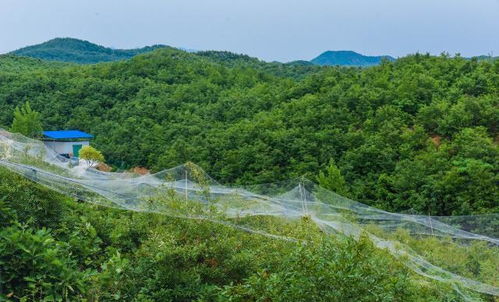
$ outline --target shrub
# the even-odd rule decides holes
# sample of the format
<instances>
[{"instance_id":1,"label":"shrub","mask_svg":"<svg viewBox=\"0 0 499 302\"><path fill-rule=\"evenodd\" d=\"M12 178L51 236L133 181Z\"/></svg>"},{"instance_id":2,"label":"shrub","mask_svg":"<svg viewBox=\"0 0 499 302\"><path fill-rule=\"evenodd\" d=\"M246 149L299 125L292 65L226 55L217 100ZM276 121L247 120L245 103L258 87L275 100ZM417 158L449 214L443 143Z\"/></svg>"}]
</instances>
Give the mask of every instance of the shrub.
<instances>
[{"instance_id":1,"label":"shrub","mask_svg":"<svg viewBox=\"0 0 499 302\"><path fill-rule=\"evenodd\" d=\"M89 273L79 271L67 253L67 245L57 241L53 238L48 230L42 229L36 231L15 226L10 226L0 230L0 280L1 292L7 297L18 299L22 301L67 301L81 298L86 289L85 279Z\"/></svg>"}]
</instances>

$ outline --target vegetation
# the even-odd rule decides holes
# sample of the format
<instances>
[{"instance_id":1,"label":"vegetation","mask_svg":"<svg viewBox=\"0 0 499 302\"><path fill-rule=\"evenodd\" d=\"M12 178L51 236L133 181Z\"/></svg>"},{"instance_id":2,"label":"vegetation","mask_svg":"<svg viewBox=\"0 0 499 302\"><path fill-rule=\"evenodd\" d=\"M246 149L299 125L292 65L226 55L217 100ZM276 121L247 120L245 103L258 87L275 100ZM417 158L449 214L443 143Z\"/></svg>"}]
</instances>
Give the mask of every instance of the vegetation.
<instances>
[{"instance_id":1,"label":"vegetation","mask_svg":"<svg viewBox=\"0 0 499 302\"><path fill-rule=\"evenodd\" d=\"M27 102L20 107L16 107L13 120L12 125L10 130L15 133L19 133L25 136L32 138L37 138L41 136L42 132L42 125L40 117L40 113L32 110L29 102Z\"/></svg>"},{"instance_id":2,"label":"vegetation","mask_svg":"<svg viewBox=\"0 0 499 302\"><path fill-rule=\"evenodd\" d=\"M94 147L90 146L86 145L88 146L83 146L79 152L79 158L85 161L86 165L89 167L93 167L100 163L104 163L105 159L101 152L94 148Z\"/></svg>"},{"instance_id":3,"label":"vegetation","mask_svg":"<svg viewBox=\"0 0 499 302\"><path fill-rule=\"evenodd\" d=\"M267 63L242 55L220 52L189 53L165 47L124 61L85 66L58 64L10 56L0 57L0 81L0 125L22 124L35 109L46 130L78 128L96 135L94 144L117 170L143 165L156 171L192 160L223 183L249 184L274 182L303 175L353 199L391 211L411 211L435 215L458 215L499 212L497 127L499 92L499 61L417 54L368 68L319 67L301 63L291 64ZM302 241L279 240L206 221L181 219L146 213L134 213L78 202L0 169L0 301L390 301L458 301L463 298L451 285L420 277L384 250L376 249L370 241L326 235L307 219L289 221L253 216L246 222ZM460 246L445 238L424 240L399 231L392 234L378 234L410 246L435 264L475 280L497 285L497 250L478 245ZM185 198L165 197L179 213L186 208ZM464 294L487 301L494 299L460 290Z\"/></svg>"},{"instance_id":4,"label":"vegetation","mask_svg":"<svg viewBox=\"0 0 499 302\"><path fill-rule=\"evenodd\" d=\"M22 57L6 54L8 55L0 55L0 70L2 74L7 73L14 73L26 71L33 71L41 69L59 68L69 66L72 64L68 63L59 62L51 61L45 61L38 59L26 57Z\"/></svg>"},{"instance_id":5,"label":"vegetation","mask_svg":"<svg viewBox=\"0 0 499 302\"><path fill-rule=\"evenodd\" d=\"M94 144L115 168L126 169L137 166L147 167L156 171L190 161L197 163L220 182L240 184L267 183L302 176L315 180L321 171L326 172L332 159L345 181L344 189L352 199L395 212L411 211L434 215L463 215L498 211L499 192L496 185L498 164L497 127L499 92L499 61L480 61L442 55L438 57L418 54L369 68L314 67L279 65L286 72L270 72L263 63L224 53L194 54L172 49L160 49L126 61L86 66L72 66L60 68L42 68L32 71L0 72L0 125L11 125L14 108L29 100L34 110L41 111L45 130L80 129L96 135Z\"/></svg>"},{"instance_id":6,"label":"vegetation","mask_svg":"<svg viewBox=\"0 0 499 302\"><path fill-rule=\"evenodd\" d=\"M203 221L179 219L146 213L133 213L76 202L0 168L0 299L8 301L458 301L462 298L449 285L430 281L413 273L387 252L376 248L366 238L358 241L348 238L327 236L305 219L278 225L281 234L306 239L306 243L279 240L245 232L226 226ZM463 270L487 267L494 263L482 253L473 258L473 267L461 262L462 256L450 259ZM452 243L438 246L436 241L428 244L436 259L444 259ZM263 219L257 224L265 225Z\"/></svg>"},{"instance_id":7,"label":"vegetation","mask_svg":"<svg viewBox=\"0 0 499 302\"><path fill-rule=\"evenodd\" d=\"M284 64L279 62L265 62L247 55L233 53L226 51L200 51L195 54L199 56L210 59L212 61L227 67L234 68L234 67L238 68L253 69L272 75L280 77L286 77L296 79L301 79L319 70L320 66L314 66L313 63L305 61L297 61Z\"/></svg>"},{"instance_id":8,"label":"vegetation","mask_svg":"<svg viewBox=\"0 0 499 302\"><path fill-rule=\"evenodd\" d=\"M138 54L149 52L155 49L167 47L163 45L157 45L134 49L113 49L94 44L87 41L71 38L56 38L40 44L22 48L12 52L12 54L46 60L52 61L69 62L83 64L89 64L103 62L115 61L128 59Z\"/></svg>"},{"instance_id":9,"label":"vegetation","mask_svg":"<svg viewBox=\"0 0 499 302\"><path fill-rule=\"evenodd\" d=\"M349 194L345 180L341 174L341 172L335 164L332 159L328 168L324 171L320 171L317 179L317 183L322 187L329 190L334 192L340 195L348 197Z\"/></svg>"}]
</instances>

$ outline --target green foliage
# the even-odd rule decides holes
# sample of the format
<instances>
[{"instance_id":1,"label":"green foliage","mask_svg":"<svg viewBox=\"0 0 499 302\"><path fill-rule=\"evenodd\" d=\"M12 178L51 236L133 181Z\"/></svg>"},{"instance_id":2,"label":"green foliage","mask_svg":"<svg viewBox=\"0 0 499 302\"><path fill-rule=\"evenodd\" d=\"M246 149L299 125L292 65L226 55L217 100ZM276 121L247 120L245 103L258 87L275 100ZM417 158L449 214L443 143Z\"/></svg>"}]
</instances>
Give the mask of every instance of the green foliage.
<instances>
[{"instance_id":1,"label":"green foliage","mask_svg":"<svg viewBox=\"0 0 499 302\"><path fill-rule=\"evenodd\" d=\"M496 269L499 265L499 258L498 249L489 249L486 243L480 242L473 242L467 245L456 245L451 238L438 239L434 238L423 240L409 235L406 231L399 230L388 236L389 238L397 240L406 244L430 261L434 264L468 278L474 278L486 283L493 284L497 281L497 276ZM454 259L451 261L447 260Z\"/></svg>"},{"instance_id":2,"label":"green foliage","mask_svg":"<svg viewBox=\"0 0 499 302\"><path fill-rule=\"evenodd\" d=\"M411 278L401 267L391 265L385 252L376 249L368 239L364 238L359 243L351 239L341 240L329 240L313 245L305 245L297 248L279 264L279 268L273 272L264 270L250 277L247 283L226 289L226 298L232 298L232 301L423 301L429 297L422 298ZM378 269L385 266L385 270Z\"/></svg>"},{"instance_id":3,"label":"green foliage","mask_svg":"<svg viewBox=\"0 0 499 302\"><path fill-rule=\"evenodd\" d=\"M318 71L321 67L316 66L312 63L307 61L299 61L283 64L285 63L273 62L265 62L247 55L233 53L226 51L198 51L196 55L210 59L210 60L228 67L245 69L252 68L272 75L297 79L301 79L308 75Z\"/></svg>"},{"instance_id":4,"label":"green foliage","mask_svg":"<svg viewBox=\"0 0 499 302\"><path fill-rule=\"evenodd\" d=\"M92 167L100 163L104 163L105 159L101 152L94 148L94 147L87 145L88 146L83 146L79 152L79 158L85 161L88 167Z\"/></svg>"},{"instance_id":5,"label":"green foliage","mask_svg":"<svg viewBox=\"0 0 499 302\"><path fill-rule=\"evenodd\" d=\"M46 228L53 228L58 226L62 219L61 215L65 210L65 205L61 196L45 188L38 188L32 185L30 181L20 177L12 177L12 172L0 168L0 179L3 179L0 183L0 208L2 208L2 214L6 216L23 222L24 224L37 229ZM16 202L18 200L23 202Z\"/></svg>"},{"instance_id":6,"label":"green foliage","mask_svg":"<svg viewBox=\"0 0 499 302\"><path fill-rule=\"evenodd\" d=\"M38 59L26 57L21 57L13 55L6 54L4 55L0 55L0 69L3 74L32 71L39 70L45 70L53 68L58 68L70 66L71 65L67 63L57 62L51 62L45 61Z\"/></svg>"},{"instance_id":7,"label":"green foliage","mask_svg":"<svg viewBox=\"0 0 499 302\"><path fill-rule=\"evenodd\" d=\"M485 129L481 127L467 128L456 134L454 140L442 142L437 149L430 147L424 152L419 154L412 159L404 159L396 164L394 173L390 175L383 174L380 178L380 185L377 192L380 200L388 200L392 204L385 204L383 207L394 210L405 210L414 209L419 212L437 215L447 214L458 215L465 215L469 213L497 212L499 193L494 185L498 179L494 169L498 166L499 151L497 145L489 138Z\"/></svg>"},{"instance_id":8,"label":"green foliage","mask_svg":"<svg viewBox=\"0 0 499 302\"><path fill-rule=\"evenodd\" d=\"M499 91L499 61L484 61L417 54L366 69L310 66L306 64L266 63L246 56L222 52L204 52L193 54L164 47L127 61L86 66L61 65L10 56L0 57L0 124L18 123L34 112L29 104L20 109L26 99L43 115L43 126L49 129L84 129L96 135L95 143L112 165L124 168L144 166L159 170L190 161L198 163L217 179L225 183L267 183L304 175L341 194L392 211L415 211L426 214L442 215L498 212L497 169L498 165L497 126ZM451 288L416 275L385 251L375 249L369 241L330 237L305 221L284 222L267 217L251 217L244 222L280 234L307 239L307 244L277 240L204 221L186 220L150 214L125 212L76 202L0 169L0 300L31 301L390 301L458 301L462 299ZM461 247L450 240L420 239L398 232L394 234L381 234L405 243L438 265L468 277L490 283L496 282L497 253L478 245ZM69 53L62 52L69 61L89 51L94 58L118 58L104 49L75 40ZM185 202L173 194L163 200L180 211L185 210ZM34 127L15 126L29 134ZM55 42L47 48L58 48Z\"/></svg>"},{"instance_id":9,"label":"green foliage","mask_svg":"<svg viewBox=\"0 0 499 302\"><path fill-rule=\"evenodd\" d=\"M80 297L85 290L84 281L87 274L78 270L74 261L67 255L67 245L61 242L56 241L46 229L35 230L12 226L0 229L0 270L3 293L8 297L26 301L68 301L70 297Z\"/></svg>"},{"instance_id":10,"label":"green foliage","mask_svg":"<svg viewBox=\"0 0 499 302\"><path fill-rule=\"evenodd\" d=\"M377 249L365 238L359 241L325 234L305 220L285 223L264 217L251 217L248 221L296 238L307 238L307 244L275 239L245 232L226 226L205 221L180 219L147 213L132 213L75 202L1 169L2 180L0 187L0 217L5 219L0 220L0 299L11 301L285 301L460 301L460 297L448 286L428 280L416 275L386 251ZM421 250L440 265L457 268L460 273L493 283L496 256L478 246L460 249L451 242L419 241L402 233L392 235ZM20 221L38 221L44 210L52 221L24 224ZM33 200L39 201L42 211L29 211ZM444 250L450 250L455 257L444 257ZM50 211L55 207L59 208L57 212Z\"/></svg>"},{"instance_id":11,"label":"green foliage","mask_svg":"<svg viewBox=\"0 0 499 302\"><path fill-rule=\"evenodd\" d=\"M351 198L392 211L416 210L421 213L443 215L497 212L497 189L493 183L497 168L497 123L499 95L499 61L478 61L456 57L416 54L368 68L321 67L267 63L246 56L223 52L188 53L166 48L136 56L130 60L105 64L38 69L34 71L0 72L0 125L11 124L14 108L29 98L32 107L43 114L43 126L47 129L84 129L97 136L93 144L104 154L110 165L125 169L141 165L156 171L192 161L199 165L220 182L240 184L268 183L303 176L315 180L321 171L326 171L332 157L344 180Z\"/></svg>"},{"instance_id":12,"label":"green foliage","mask_svg":"<svg viewBox=\"0 0 499 302\"><path fill-rule=\"evenodd\" d=\"M39 112L32 110L29 102L27 102L20 107L16 107L12 124L11 131L15 133L19 133L28 137L35 138L40 137L43 131L42 126L40 114Z\"/></svg>"},{"instance_id":13,"label":"green foliage","mask_svg":"<svg viewBox=\"0 0 499 302\"><path fill-rule=\"evenodd\" d=\"M325 171L320 171L317 180L318 184L322 187L344 196L348 196L348 189L345 180L341 174L341 172L335 164L334 160L330 160L329 165Z\"/></svg>"},{"instance_id":14,"label":"green foliage","mask_svg":"<svg viewBox=\"0 0 499 302\"><path fill-rule=\"evenodd\" d=\"M56 38L37 45L25 47L12 52L12 54L46 60L52 61L69 62L83 64L90 64L128 59L138 54L149 52L155 49L165 47L164 45L158 45L145 47L137 49L114 49L108 48L91 43L87 41L70 38Z\"/></svg>"}]
</instances>

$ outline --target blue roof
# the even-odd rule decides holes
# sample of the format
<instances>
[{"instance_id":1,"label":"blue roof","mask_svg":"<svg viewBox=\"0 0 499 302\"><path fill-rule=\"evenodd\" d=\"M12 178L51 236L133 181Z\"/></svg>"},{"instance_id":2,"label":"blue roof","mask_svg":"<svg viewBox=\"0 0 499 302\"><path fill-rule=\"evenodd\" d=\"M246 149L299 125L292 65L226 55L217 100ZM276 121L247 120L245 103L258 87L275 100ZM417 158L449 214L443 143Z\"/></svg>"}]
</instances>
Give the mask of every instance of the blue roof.
<instances>
[{"instance_id":1,"label":"blue roof","mask_svg":"<svg viewBox=\"0 0 499 302\"><path fill-rule=\"evenodd\" d=\"M78 130L63 130L59 131L43 131L43 135L48 138L55 139L76 139L89 138L93 138L94 136Z\"/></svg>"}]
</instances>

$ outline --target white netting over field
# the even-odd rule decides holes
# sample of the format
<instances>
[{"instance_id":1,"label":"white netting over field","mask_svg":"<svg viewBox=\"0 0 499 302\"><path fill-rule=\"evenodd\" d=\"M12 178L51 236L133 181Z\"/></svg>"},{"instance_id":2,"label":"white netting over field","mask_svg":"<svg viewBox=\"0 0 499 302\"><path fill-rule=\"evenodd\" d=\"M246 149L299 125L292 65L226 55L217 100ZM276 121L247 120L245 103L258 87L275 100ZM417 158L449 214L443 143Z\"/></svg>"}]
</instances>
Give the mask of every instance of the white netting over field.
<instances>
[{"instance_id":1,"label":"white netting over field","mask_svg":"<svg viewBox=\"0 0 499 302\"><path fill-rule=\"evenodd\" d=\"M460 244L465 247L478 244L480 249L489 249L495 259L489 264L499 270L499 214L449 217L434 217L392 213L368 206L338 195L304 179L242 188L224 186L216 182L195 165L187 164L153 174L143 175L103 172L79 166L71 167L70 161L47 148L42 142L0 129L0 165L10 170L61 193L89 203L135 211L159 213L171 216L209 220L234 226L242 229L283 239L293 239L250 222L244 217L261 216L290 220L306 217L315 223L326 233L347 235L356 238L364 234L370 238L375 245L388 251L416 273L432 279L452 284L457 289L462 288L499 297L498 279L483 281L472 276L464 276L443 265L433 265L417 247L406 241L397 239L397 233L404 232L416 240L432 238L451 244Z\"/></svg>"}]
</instances>

